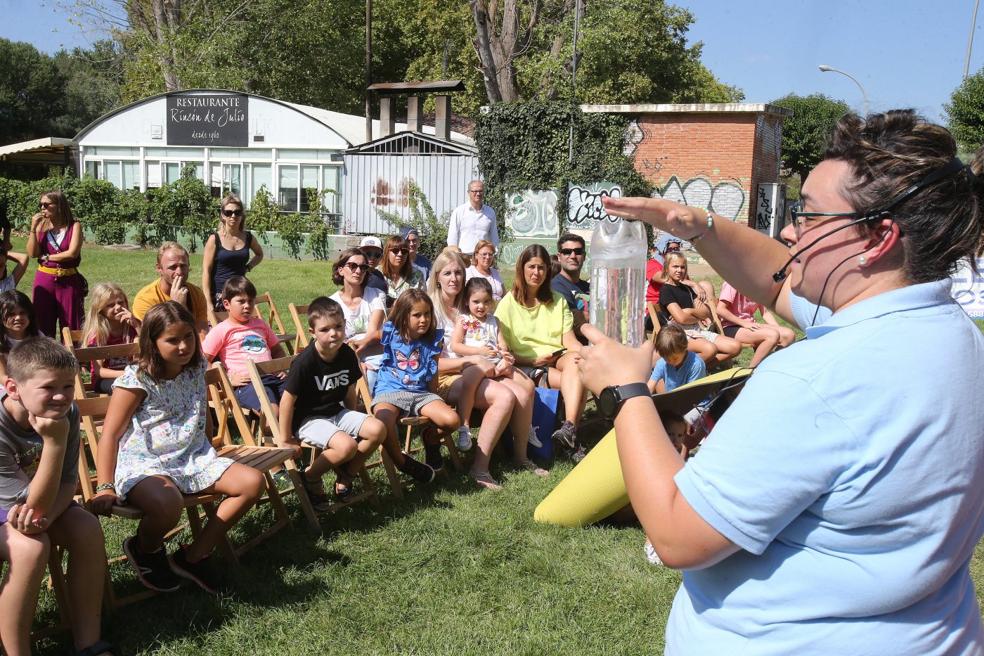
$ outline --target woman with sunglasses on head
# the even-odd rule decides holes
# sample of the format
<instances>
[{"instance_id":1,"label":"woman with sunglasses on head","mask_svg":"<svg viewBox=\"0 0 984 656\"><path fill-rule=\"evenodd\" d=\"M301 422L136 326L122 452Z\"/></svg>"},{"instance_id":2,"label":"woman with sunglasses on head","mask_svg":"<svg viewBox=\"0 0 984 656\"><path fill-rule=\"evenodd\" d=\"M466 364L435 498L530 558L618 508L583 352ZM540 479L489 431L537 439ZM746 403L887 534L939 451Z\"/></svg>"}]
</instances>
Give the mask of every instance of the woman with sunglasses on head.
<instances>
[{"instance_id":1,"label":"woman with sunglasses on head","mask_svg":"<svg viewBox=\"0 0 984 656\"><path fill-rule=\"evenodd\" d=\"M504 294L504 285L499 272L495 266L495 246L489 240L479 240L475 246L473 262L466 270L466 282L472 278L479 277L486 279L492 287L492 297L494 302L498 303Z\"/></svg>"},{"instance_id":2,"label":"woman with sunglasses on head","mask_svg":"<svg viewBox=\"0 0 984 656\"><path fill-rule=\"evenodd\" d=\"M210 322L215 326L213 311L224 311L221 295L226 281L233 277L240 276L246 277L263 259L263 250L259 242L245 227L245 211L241 200L237 196L229 194L220 202L220 221L218 229L206 239L203 256L202 287L206 297L214 305L210 312Z\"/></svg>"},{"instance_id":3,"label":"woman with sunglasses on head","mask_svg":"<svg viewBox=\"0 0 984 656\"><path fill-rule=\"evenodd\" d=\"M409 255L409 248L403 238L398 235L388 237L384 247L384 257L382 265L382 273L387 282L387 307L390 307L403 292L412 288L425 290L426 282L420 271L413 266L412 260Z\"/></svg>"},{"instance_id":4,"label":"woman with sunglasses on head","mask_svg":"<svg viewBox=\"0 0 984 656\"><path fill-rule=\"evenodd\" d=\"M366 284L369 267L368 259L361 249L351 248L342 252L333 265L332 278L334 283L342 287L329 297L341 306L345 319L345 340L365 366L367 383L372 392L378 367L384 353L380 340L386 312L386 294L381 291Z\"/></svg>"},{"instance_id":5,"label":"woman with sunglasses on head","mask_svg":"<svg viewBox=\"0 0 984 656\"><path fill-rule=\"evenodd\" d=\"M74 218L66 196L61 191L50 191L41 195L38 213L32 217L26 248L28 256L37 258L38 266L33 285L33 302L38 328L45 335L57 338L59 329L56 324L75 330L81 329L84 319L83 307L88 285L78 270L81 259L83 232L81 223Z\"/></svg>"},{"instance_id":6,"label":"woman with sunglasses on head","mask_svg":"<svg viewBox=\"0 0 984 656\"><path fill-rule=\"evenodd\" d=\"M684 463L667 438L652 402L629 384L644 382L650 346L632 350L587 327L593 346L583 352L582 377L614 415L617 448L630 501L662 562L685 572L666 627L666 653L943 655L981 653L984 634L969 565L984 530L984 336L950 294L950 277L959 263L984 252L984 150L964 167L950 133L907 110L860 117L848 114L838 122L824 157L802 184L802 202L781 234L789 248L747 227L671 201L643 198L604 199L609 214L643 220L692 242L709 264L742 293L804 329L806 338L764 360L693 459ZM918 347L919 359L905 357Z\"/></svg>"}]
</instances>

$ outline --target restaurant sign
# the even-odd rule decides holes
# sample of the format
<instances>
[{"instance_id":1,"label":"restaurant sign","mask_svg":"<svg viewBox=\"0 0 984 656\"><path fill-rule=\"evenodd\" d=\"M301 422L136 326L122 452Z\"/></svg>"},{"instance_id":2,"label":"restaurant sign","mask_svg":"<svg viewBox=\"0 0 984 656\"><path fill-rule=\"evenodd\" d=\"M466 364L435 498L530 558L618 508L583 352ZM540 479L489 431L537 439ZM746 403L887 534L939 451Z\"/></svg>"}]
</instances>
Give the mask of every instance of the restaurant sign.
<instances>
[{"instance_id":1,"label":"restaurant sign","mask_svg":"<svg viewBox=\"0 0 984 656\"><path fill-rule=\"evenodd\" d=\"M248 97L244 94L197 94L195 95L171 95L167 97L167 145L229 146L234 147L248 147Z\"/></svg>"}]
</instances>

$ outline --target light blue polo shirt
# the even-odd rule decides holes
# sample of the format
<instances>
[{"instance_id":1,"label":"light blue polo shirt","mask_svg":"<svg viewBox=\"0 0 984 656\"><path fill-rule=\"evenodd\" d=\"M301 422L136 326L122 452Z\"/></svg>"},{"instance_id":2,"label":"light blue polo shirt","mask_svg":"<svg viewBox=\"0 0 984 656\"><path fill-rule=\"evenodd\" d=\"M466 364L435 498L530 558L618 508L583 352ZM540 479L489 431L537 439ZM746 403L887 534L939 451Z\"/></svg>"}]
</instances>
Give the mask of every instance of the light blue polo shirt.
<instances>
[{"instance_id":1,"label":"light blue polo shirt","mask_svg":"<svg viewBox=\"0 0 984 656\"><path fill-rule=\"evenodd\" d=\"M949 295L949 280L911 286L879 295L817 320L804 340L765 359L695 457L674 477L680 491L702 519L743 549L712 567L686 572L667 625L666 654L928 655L984 653L984 632L968 565L984 529L984 336ZM816 307L794 298L794 316L808 324Z\"/></svg>"}]
</instances>

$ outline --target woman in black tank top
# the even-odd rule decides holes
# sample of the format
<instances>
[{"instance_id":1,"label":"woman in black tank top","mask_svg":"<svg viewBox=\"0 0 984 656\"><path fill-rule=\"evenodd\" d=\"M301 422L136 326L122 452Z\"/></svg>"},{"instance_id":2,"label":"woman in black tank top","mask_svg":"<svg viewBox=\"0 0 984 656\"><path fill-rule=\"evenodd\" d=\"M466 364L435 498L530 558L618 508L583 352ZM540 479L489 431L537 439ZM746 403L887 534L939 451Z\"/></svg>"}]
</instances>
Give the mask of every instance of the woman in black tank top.
<instances>
[{"instance_id":1,"label":"woman in black tank top","mask_svg":"<svg viewBox=\"0 0 984 656\"><path fill-rule=\"evenodd\" d=\"M210 322L215 325L213 311L224 311L221 299L222 289L228 279L235 276L247 276L250 271L258 265L263 258L263 249L250 232L245 230L245 213L242 203L238 197L229 194L221 202L219 229L207 238L204 248L203 261L202 288L207 298L211 299L214 308L209 313Z\"/></svg>"}]
</instances>

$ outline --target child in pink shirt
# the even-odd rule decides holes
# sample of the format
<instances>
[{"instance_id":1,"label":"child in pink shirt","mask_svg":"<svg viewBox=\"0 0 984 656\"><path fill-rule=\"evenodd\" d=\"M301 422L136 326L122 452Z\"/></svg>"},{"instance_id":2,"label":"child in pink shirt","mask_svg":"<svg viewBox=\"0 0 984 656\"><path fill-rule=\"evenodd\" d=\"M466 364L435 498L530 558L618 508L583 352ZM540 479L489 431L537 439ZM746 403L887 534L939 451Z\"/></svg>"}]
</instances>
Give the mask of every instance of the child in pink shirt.
<instances>
[{"instance_id":1,"label":"child in pink shirt","mask_svg":"<svg viewBox=\"0 0 984 656\"><path fill-rule=\"evenodd\" d=\"M251 382L247 362L265 362L285 355L283 348L270 327L262 318L253 316L257 292L253 284L246 277L236 276L228 280L222 289L222 303L229 315L227 319L211 329L202 344L203 351L210 362L218 358L226 367L238 401L243 407L260 410L260 400ZM265 390L276 414L279 410L279 402L282 395L285 375L264 375L263 380Z\"/></svg>"},{"instance_id":2,"label":"child in pink shirt","mask_svg":"<svg viewBox=\"0 0 984 656\"><path fill-rule=\"evenodd\" d=\"M717 306L717 310L725 335L753 348L755 352L749 366L754 367L766 357L776 346L783 347L787 346L795 340L795 334L792 329L780 325L773 315L763 306L740 293L728 283L724 281ZM761 312L764 323L756 322L754 316L757 311Z\"/></svg>"}]
</instances>

